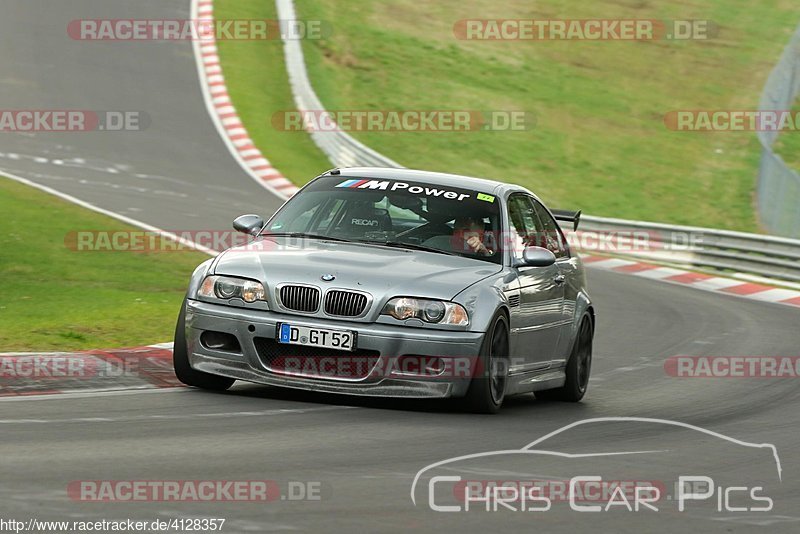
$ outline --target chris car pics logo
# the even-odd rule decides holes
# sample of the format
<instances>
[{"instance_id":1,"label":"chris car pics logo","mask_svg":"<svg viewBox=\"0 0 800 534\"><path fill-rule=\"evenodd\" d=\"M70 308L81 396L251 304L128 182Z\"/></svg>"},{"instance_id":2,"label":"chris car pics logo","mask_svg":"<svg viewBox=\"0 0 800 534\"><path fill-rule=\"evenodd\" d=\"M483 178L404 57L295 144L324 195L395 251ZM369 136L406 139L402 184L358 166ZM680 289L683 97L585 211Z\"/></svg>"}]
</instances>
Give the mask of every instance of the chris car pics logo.
<instances>
[{"instance_id":1,"label":"chris car pics logo","mask_svg":"<svg viewBox=\"0 0 800 534\"><path fill-rule=\"evenodd\" d=\"M559 509L575 512L695 512L702 510L715 514L758 513L771 512L778 503L772 496L782 481L782 469L776 446L769 443L749 442L683 422L641 417L600 417L573 422L550 433L519 449L488 451L444 459L425 466L415 475L410 494L413 504L426 503L435 512L546 512ZM586 430L599 426L610 436L619 436L620 450L575 448L585 444ZM745 473L716 466L705 461L704 450L714 454L739 456L736 464L764 467ZM630 435L639 435L638 447L626 446ZM559 476L528 474L558 471ZM652 446L643 446L647 439L655 440ZM647 425L641 434L637 434L638 427ZM556 450L550 449L549 443L557 445Z\"/></svg>"}]
</instances>

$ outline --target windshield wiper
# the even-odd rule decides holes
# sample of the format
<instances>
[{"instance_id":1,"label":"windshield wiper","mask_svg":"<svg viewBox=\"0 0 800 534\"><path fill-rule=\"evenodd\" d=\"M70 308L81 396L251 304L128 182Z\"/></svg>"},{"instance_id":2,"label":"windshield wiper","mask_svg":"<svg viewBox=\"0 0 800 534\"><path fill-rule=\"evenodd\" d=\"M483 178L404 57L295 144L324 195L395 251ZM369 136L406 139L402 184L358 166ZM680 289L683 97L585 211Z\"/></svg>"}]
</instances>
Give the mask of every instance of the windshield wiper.
<instances>
[{"instance_id":1,"label":"windshield wiper","mask_svg":"<svg viewBox=\"0 0 800 534\"><path fill-rule=\"evenodd\" d=\"M454 256L458 256L458 254L456 253L422 245L411 243L396 241L386 241L384 242L376 241L371 243L394 248L403 248L436 253Z\"/></svg>"},{"instance_id":2,"label":"windshield wiper","mask_svg":"<svg viewBox=\"0 0 800 534\"><path fill-rule=\"evenodd\" d=\"M353 241L345 238L328 236L301 232L270 232L260 234L260 237L292 237L316 239L340 242L351 242Z\"/></svg>"}]
</instances>

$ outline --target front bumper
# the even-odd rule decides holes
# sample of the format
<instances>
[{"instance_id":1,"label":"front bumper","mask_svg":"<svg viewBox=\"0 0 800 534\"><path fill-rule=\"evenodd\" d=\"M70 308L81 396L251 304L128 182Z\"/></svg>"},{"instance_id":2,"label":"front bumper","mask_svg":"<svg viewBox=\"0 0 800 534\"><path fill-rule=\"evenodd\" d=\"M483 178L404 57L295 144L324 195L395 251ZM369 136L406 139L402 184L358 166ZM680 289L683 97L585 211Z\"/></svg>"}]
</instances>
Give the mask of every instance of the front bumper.
<instances>
[{"instance_id":1,"label":"front bumper","mask_svg":"<svg viewBox=\"0 0 800 534\"><path fill-rule=\"evenodd\" d=\"M465 395L470 382L471 371L465 373L465 362L477 363L483 333L455 331L443 331L390 325L330 320L233 307L192 300L188 300L186 310L186 336L188 356L192 368L209 373L262 384L323 392L384 397L429 398L457 397ZM294 325L334 329L355 330L358 334L358 349L379 352L377 362L364 377L348 378L325 376L305 376L277 371L270 368L259 353L254 342L255 338L275 339L277 322L290 322ZM440 375L432 376L404 373L397 359L408 355L437 357L443 362L445 371ZM211 349L202 343L200 338L204 331L222 332L237 337L240 351L227 351Z\"/></svg>"}]
</instances>

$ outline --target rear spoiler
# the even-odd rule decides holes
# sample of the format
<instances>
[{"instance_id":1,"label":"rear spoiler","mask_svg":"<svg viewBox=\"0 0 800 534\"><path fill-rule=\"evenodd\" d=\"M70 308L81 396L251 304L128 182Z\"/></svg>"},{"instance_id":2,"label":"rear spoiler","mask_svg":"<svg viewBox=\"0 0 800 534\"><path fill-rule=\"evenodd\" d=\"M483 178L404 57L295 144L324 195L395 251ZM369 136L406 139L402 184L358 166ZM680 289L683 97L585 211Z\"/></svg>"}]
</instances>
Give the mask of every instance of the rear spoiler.
<instances>
[{"instance_id":1,"label":"rear spoiler","mask_svg":"<svg viewBox=\"0 0 800 534\"><path fill-rule=\"evenodd\" d=\"M581 214L581 210L575 211L567 210L553 209L552 212L556 220L561 221L567 222L571 222L573 226L573 231L577 230L579 223Z\"/></svg>"}]
</instances>

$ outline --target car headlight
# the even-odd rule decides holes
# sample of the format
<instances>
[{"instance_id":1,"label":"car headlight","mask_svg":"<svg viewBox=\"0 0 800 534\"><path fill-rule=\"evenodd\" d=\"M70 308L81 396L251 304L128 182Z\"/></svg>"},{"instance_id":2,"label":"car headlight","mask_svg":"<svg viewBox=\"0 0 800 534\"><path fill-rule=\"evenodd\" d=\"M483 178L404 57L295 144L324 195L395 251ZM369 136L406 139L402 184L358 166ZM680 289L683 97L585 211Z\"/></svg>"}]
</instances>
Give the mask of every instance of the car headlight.
<instances>
[{"instance_id":1,"label":"car headlight","mask_svg":"<svg viewBox=\"0 0 800 534\"><path fill-rule=\"evenodd\" d=\"M466 309L461 305L456 303L433 300L404 297L398 297L390 300L383 309L382 314L391 316L399 320L404 320L412 318L417 318L427 323L465 326L469 324L469 319Z\"/></svg>"},{"instance_id":2,"label":"car headlight","mask_svg":"<svg viewBox=\"0 0 800 534\"><path fill-rule=\"evenodd\" d=\"M263 301L266 300L266 294L264 286L259 281L222 276L208 276L204 280L198 292L198 296L227 300L233 298L240 298L246 302L251 303L259 300Z\"/></svg>"}]
</instances>

